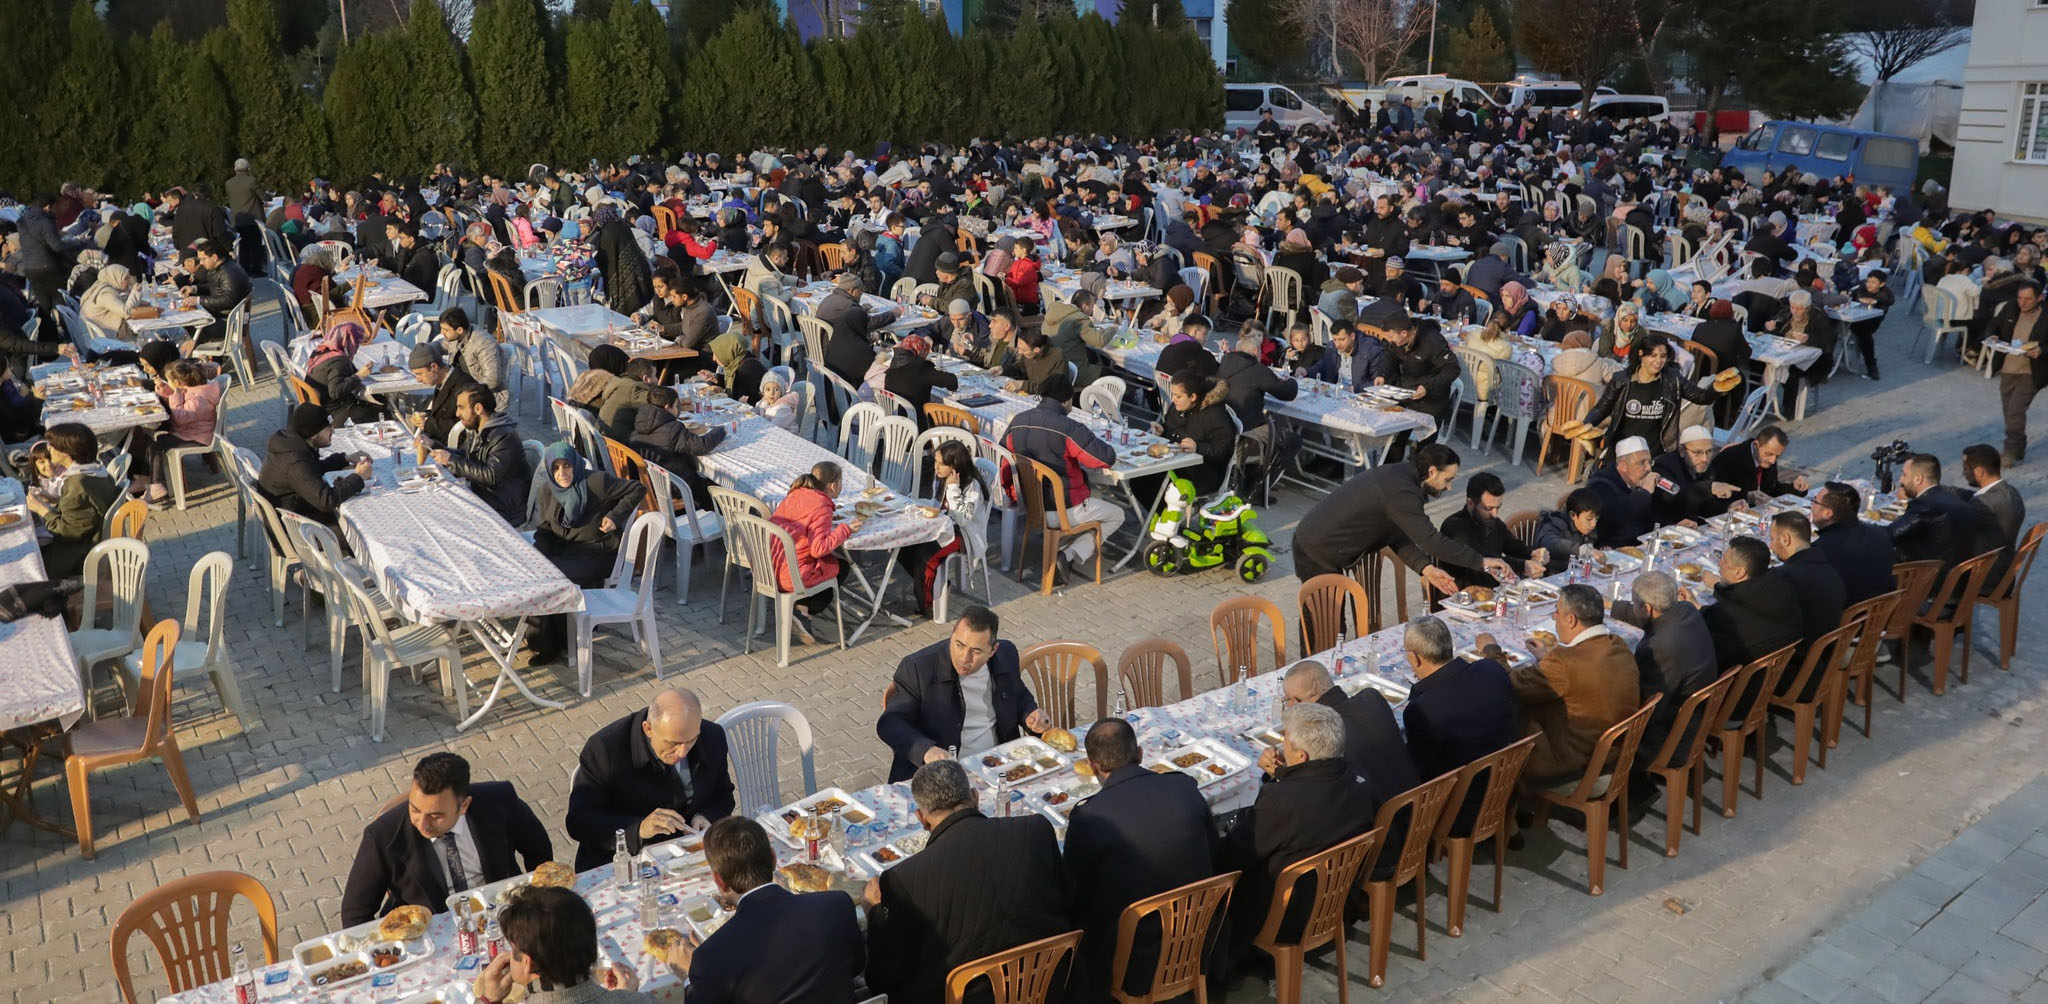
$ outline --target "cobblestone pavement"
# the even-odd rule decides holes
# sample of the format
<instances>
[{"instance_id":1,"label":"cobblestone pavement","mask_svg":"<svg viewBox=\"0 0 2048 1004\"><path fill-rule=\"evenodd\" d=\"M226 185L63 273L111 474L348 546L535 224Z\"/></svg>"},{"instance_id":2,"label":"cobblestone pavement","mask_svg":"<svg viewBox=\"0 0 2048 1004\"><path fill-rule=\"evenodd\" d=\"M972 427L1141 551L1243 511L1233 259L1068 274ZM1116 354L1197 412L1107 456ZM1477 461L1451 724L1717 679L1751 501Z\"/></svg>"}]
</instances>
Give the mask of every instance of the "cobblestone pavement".
<instances>
[{"instance_id":1,"label":"cobblestone pavement","mask_svg":"<svg viewBox=\"0 0 2048 1004\"><path fill-rule=\"evenodd\" d=\"M2042 658L2024 651L2008 674L1997 670L1988 622L1980 631L1972 681L1938 700L1916 679L1903 706L1881 689L1874 740L1849 730L1826 770L1811 770L1802 789L1789 785L1789 747L1778 742L1763 802L1744 797L1735 821L1713 813L1676 859L1662 859L1659 811L1631 821L1631 869L1609 869L1605 896L1586 896L1583 834L1561 819L1510 859L1501 915L1475 901L1462 939L1444 935L1441 878L1433 883L1427 963L1416 961L1413 915L1405 905L1395 923L1387 992L1416 1000L1723 1000L1752 990L1763 1001L1849 984L1843 952L1899 979L1860 987L1887 1000L1921 1000L1883 988L1942 986L1954 970L2003 993L2023 991L2048 940L2031 899L2048 886L2039 864L2040 792L1959 839L1958 832L2039 775L2048 734L2028 721L2042 712ZM564 859L567 768L587 734L644 703L655 676L623 637L600 636L595 696L577 701L568 672L534 673L543 695L571 701L566 710L541 712L514 698L466 734L432 683L394 678L386 742L369 742L359 679L329 693L324 650L302 648L296 611L272 628L262 574L238 566L230 596L229 645L261 724L249 729L224 712L203 680L182 686L174 711L203 816L188 823L160 767L148 763L96 775L91 786L100 856L84 863L73 845L16 825L0 838L0 945L14 1002L117 999L107 972L109 927L132 898L168 880L209 869L235 869L259 877L277 896L284 945L336 927L342 883L362 825L426 751L449 749L469 757L479 778L512 780L550 826ZM776 668L772 653L740 654L741 606L719 624L716 550L683 607L664 584L659 615L669 680L698 689L712 714L751 699L794 701L816 729L820 781L857 788L881 780L887 760L872 730L882 688L900 657L944 635L929 622L872 636L853 649L800 648L790 668ZM1896 317L1882 331L1884 383L1844 376L1823 388L1821 408L1796 429L1790 458L1811 468L1867 472L1871 447L1899 436L1952 462L1968 442L1998 439L1993 385L1951 364L1929 368L1907 359L1918 318ZM1133 572L1046 598L1000 578L995 586L1005 636L1022 643L1073 637L1115 652L1149 634L1178 639L1193 656L1203 687L1217 679L1204 617L1215 602L1248 590L1222 572L1165 580ZM233 548L230 496L195 467L198 497L190 511L152 513L147 535L157 559L149 590L158 611L181 610L186 568L206 551ZM1500 472L1512 488L1506 511L1552 505L1566 486L1555 468L1540 480L1495 452L1467 465ZM234 396L229 437L257 450L282 413L268 382ZM1960 867L1999 878L1976 884L2003 914L1962 899L1937 916L1937 888L1960 888ZM1291 489L1265 514L1267 529L1284 543L1310 499ZM1295 584L1285 555L1265 582L1249 589L1291 610ZM1957 938L2002 923L2005 946L1962 958ZM62 777L45 771L34 792L44 813L66 815ZM1311 965L1309 1000L1336 998L1327 960ZM153 958L134 952L145 998L164 987ZM1353 995L1364 993L1365 942L1354 937L1349 954ZM2039 500L2044 467L2039 461L2014 476L2023 493ZM1861 929L1903 945L1941 939L1915 956L1871 943ZM1229 999L1258 1000L1270 991L1256 978ZM529 396L521 418L531 436L542 428ZM276 315L265 307L257 330L276 338ZM1979 999L1951 982L1939 999ZM1979 846L1979 831L1995 831L2002 851ZM119 706L111 685L101 686L100 708ZM1431 509L1440 518L1459 503L1447 497ZM470 660L471 679L488 680L478 657ZM2038 588L2025 613L2044 612Z\"/></svg>"}]
</instances>

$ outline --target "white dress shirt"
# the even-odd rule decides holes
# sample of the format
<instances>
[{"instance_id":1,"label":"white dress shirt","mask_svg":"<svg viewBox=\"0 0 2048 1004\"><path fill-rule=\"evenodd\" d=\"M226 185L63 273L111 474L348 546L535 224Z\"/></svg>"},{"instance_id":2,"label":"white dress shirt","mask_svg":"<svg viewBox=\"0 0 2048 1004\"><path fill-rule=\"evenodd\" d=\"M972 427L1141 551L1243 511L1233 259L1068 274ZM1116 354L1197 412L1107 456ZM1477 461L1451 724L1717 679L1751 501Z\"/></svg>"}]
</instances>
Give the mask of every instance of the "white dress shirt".
<instances>
[{"instance_id":1,"label":"white dress shirt","mask_svg":"<svg viewBox=\"0 0 2048 1004\"><path fill-rule=\"evenodd\" d=\"M464 816L457 821L451 832L455 838L455 842L462 869L466 877L466 888L475 889L487 883L483 872L479 848ZM456 886L448 872L445 854L442 843L438 839L433 841L433 855L450 890Z\"/></svg>"}]
</instances>

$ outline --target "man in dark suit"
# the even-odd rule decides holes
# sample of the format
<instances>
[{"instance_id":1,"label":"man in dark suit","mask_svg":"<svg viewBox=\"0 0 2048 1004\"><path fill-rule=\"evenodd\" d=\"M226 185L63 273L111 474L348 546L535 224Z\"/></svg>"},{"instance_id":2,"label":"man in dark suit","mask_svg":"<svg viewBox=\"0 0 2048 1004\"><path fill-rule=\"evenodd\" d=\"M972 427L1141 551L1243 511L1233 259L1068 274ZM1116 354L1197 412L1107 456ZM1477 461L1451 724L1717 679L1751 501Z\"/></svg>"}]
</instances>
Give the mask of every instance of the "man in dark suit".
<instances>
[{"instance_id":1,"label":"man in dark suit","mask_svg":"<svg viewBox=\"0 0 2048 1004\"><path fill-rule=\"evenodd\" d=\"M1587 486L1601 501L1601 515L1597 530L1596 544L1601 547L1619 547L1635 544L1655 527L1653 494L1646 486L1655 487L1657 476L1653 471L1650 447L1644 438L1631 435L1617 444L1613 464L1599 468L1588 479Z\"/></svg>"},{"instance_id":2,"label":"man in dark suit","mask_svg":"<svg viewBox=\"0 0 2048 1004\"><path fill-rule=\"evenodd\" d=\"M1498 475L1486 471L1472 475L1466 483L1467 501L1465 507L1445 518L1439 528L1444 536L1473 548L1484 558L1499 558L1532 576L1542 575L1544 562L1537 560L1531 547L1514 536L1499 515L1506 488ZM1499 584L1493 576L1477 568L1454 567L1449 569L1460 588L1472 585L1494 586Z\"/></svg>"},{"instance_id":3,"label":"man in dark suit","mask_svg":"<svg viewBox=\"0 0 2048 1004\"><path fill-rule=\"evenodd\" d=\"M1633 599L1615 601L1610 616L1644 630L1635 650L1643 700L1662 695L1648 723L1641 747L1648 757L1660 750L1683 703L1701 688L1710 685L1720 674L1710 633L1697 606L1678 598L1677 583L1665 572L1650 572L1637 576L1631 586Z\"/></svg>"},{"instance_id":4,"label":"man in dark suit","mask_svg":"<svg viewBox=\"0 0 2048 1004\"><path fill-rule=\"evenodd\" d=\"M1720 671L1737 667L1802 641L1800 597L1785 578L1766 574L1770 559L1769 547L1762 541L1749 536L1736 536L1720 556L1718 573L1707 573L1716 601L1701 608ZM1691 602L1693 598L1687 589L1679 597Z\"/></svg>"},{"instance_id":5,"label":"man in dark suit","mask_svg":"<svg viewBox=\"0 0 2048 1004\"><path fill-rule=\"evenodd\" d=\"M1459 457L1453 449L1437 442L1419 448L1407 463L1387 463L1360 473L1318 502L1302 519L1295 534L1295 574L1304 581L1326 572L1343 573L1364 555L1391 546L1402 561L1443 592L1455 592L1458 588L1447 567L1481 568L1497 577L1510 577L1513 571L1501 559L1483 558L1477 551L1440 533L1423 510L1425 501L1448 490L1458 473Z\"/></svg>"},{"instance_id":6,"label":"man in dark suit","mask_svg":"<svg viewBox=\"0 0 2048 1004\"><path fill-rule=\"evenodd\" d=\"M669 951L666 962L688 975L687 1000L692 1004L778 1004L795 1001L850 1004L865 961L866 947L850 896L840 891L794 894L773 882L777 856L765 829L752 819L737 815L714 822L705 835L705 853L720 900L732 900L732 916L700 945L691 937Z\"/></svg>"},{"instance_id":7,"label":"man in dark suit","mask_svg":"<svg viewBox=\"0 0 2048 1004\"><path fill-rule=\"evenodd\" d=\"M368 922L401 905L421 905L437 913L445 911L447 898L455 892L506 879L538 867L552 858L552 845L544 825L507 782L471 783L468 761L454 753L430 753L417 764L405 800L381 813L365 828L344 891L341 909L344 927Z\"/></svg>"},{"instance_id":8,"label":"man in dark suit","mask_svg":"<svg viewBox=\"0 0 2048 1004\"><path fill-rule=\"evenodd\" d=\"M1193 778L1181 772L1155 773L1141 766L1142 753L1131 725L1118 717L1096 722L1085 735L1086 756L1103 788L1072 809L1065 846L1065 863L1074 890L1073 919L1085 933L1081 952L1092 1000L1106 998L1109 992L1120 916L1132 903L1215 875L1210 809ZM1135 936L1127 971L1127 991L1142 993L1156 967L1160 932L1156 918L1142 925Z\"/></svg>"},{"instance_id":9,"label":"man in dark suit","mask_svg":"<svg viewBox=\"0 0 2048 1004\"><path fill-rule=\"evenodd\" d=\"M2001 580L2016 554L2020 531L2025 522L2025 504L2018 491L2002 478L2002 462L1998 451L1987 444L1976 444L1965 448L1963 455L1963 468L1966 481L1974 491L1974 499L1990 511L1999 529L2005 548L1986 583L1987 590Z\"/></svg>"},{"instance_id":10,"label":"man in dark suit","mask_svg":"<svg viewBox=\"0 0 2048 1004\"><path fill-rule=\"evenodd\" d=\"M834 280L836 289L821 299L815 309L815 316L831 327L831 333L826 343L824 364L833 372L856 387L861 384L874 358L871 330L876 322L867 311L862 301L863 294L859 277L845 272ZM896 319L893 311L879 323L886 324Z\"/></svg>"},{"instance_id":11,"label":"man in dark suit","mask_svg":"<svg viewBox=\"0 0 2048 1004\"><path fill-rule=\"evenodd\" d=\"M625 831L630 852L637 854L643 846L699 830L735 811L735 792L728 765L728 748L724 729L714 722L704 722L700 699L687 689L671 688L658 692L648 707L607 724L585 743L575 775L565 825L570 836L579 842L575 869L582 872L612 859L617 831Z\"/></svg>"},{"instance_id":12,"label":"man in dark suit","mask_svg":"<svg viewBox=\"0 0 2048 1004\"><path fill-rule=\"evenodd\" d=\"M1839 482L1827 482L1814 502L1810 517L1816 530L1814 545L1828 560L1843 580L1846 603L1854 604L1894 589L1892 544L1887 531L1859 519L1862 501L1859 493L1853 486Z\"/></svg>"},{"instance_id":13,"label":"man in dark suit","mask_svg":"<svg viewBox=\"0 0 2048 1004\"><path fill-rule=\"evenodd\" d=\"M1372 783L1345 761L1345 727L1341 715L1320 703L1287 705L1282 714L1283 743L1273 758L1272 779L1262 786L1252 807L1240 816L1224 840L1222 867L1243 872L1231 903L1231 939L1234 954L1241 954L1263 927L1274 898L1276 878L1288 865L1362 834L1372 827L1381 800ZM1282 942L1300 936L1313 900L1313 883L1303 883L1296 891L1278 932Z\"/></svg>"},{"instance_id":14,"label":"man in dark suit","mask_svg":"<svg viewBox=\"0 0 2048 1004\"><path fill-rule=\"evenodd\" d=\"M1368 685L1353 696L1337 686L1328 669L1319 661L1302 659L1283 672L1282 695L1286 704L1320 704L1337 712L1344 723L1345 763L1369 779L1381 800L1400 795L1422 782L1407 754L1406 744L1385 696Z\"/></svg>"},{"instance_id":15,"label":"man in dark suit","mask_svg":"<svg viewBox=\"0 0 2048 1004\"><path fill-rule=\"evenodd\" d=\"M1751 440L1732 444L1721 450L1709 467L1708 474L1713 480L1734 485L1745 493L1756 492L1773 497L1790 493L1804 493L1808 487L1806 475L1798 475L1789 480L1780 480L1778 462L1789 444L1789 436L1777 426L1763 426Z\"/></svg>"},{"instance_id":16,"label":"man in dark suit","mask_svg":"<svg viewBox=\"0 0 2048 1004\"><path fill-rule=\"evenodd\" d=\"M2002 547L2001 531L1993 514L1986 506L1960 489L1940 484L1941 470L1939 459L1929 454L1914 454L1903 463L1899 478L1900 494L1909 500L1904 514L1890 525L1891 539L1900 561L1941 560L1943 575L1962 561Z\"/></svg>"},{"instance_id":17,"label":"man in dark suit","mask_svg":"<svg viewBox=\"0 0 2048 1004\"><path fill-rule=\"evenodd\" d=\"M1470 662L1456 657L1453 639L1446 624L1435 616L1421 616L1408 621L1403 636L1404 657L1416 678L1403 714L1407 751L1419 778L1436 778L1508 746L1520 738L1515 728L1517 710L1512 682L1500 662L1489 657ZM1459 812L1456 826L1468 833L1483 801L1484 790L1476 786ZM1490 644L1492 637L1482 634L1479 639Z\"/></svg>"},{"instance_id":18,"label":"man in dark suit","mask_svg":"<svg viewBox=\"0 0 2048 1004\"><path fill-rule=\"evenodd\" d=\"M892 784L910 778L920 765L947 758L951 749L966 757L1018 738L1021 728L1038 734L1052 725L1021 678L1017 649L1011 642L998 640L999 619L988 607L969 607L955 624L948 639L907 655L899 664L875 731L895 753L888 778Z\"/></svg>"},{"instance_id":19,"label":"man in dark suit","mask_svg":"<svg viewBox=\"0 0 2048 1004\"><path fill-rule=\"evenodd\" d=\"M1776 514L1771 520L1770 547L1780 564L1766 573L1785 580L1798 597L1802 642L1794 662L1783 675L1788 683L1802 664L1811 645L1825 634L1838 628L1846 605L1846 586L1824 554L1811 547L1812 532L1810 520L1804 513L1793 511ZM1802 696L1811 695L1825 674L1816 671Z\"/></svg>"},{"instance_id":20,"label":"man in dark suit","mask_svg":"<svg viewBox=\"0 0 2048 1004\"><path fill-rule=\"evenodd\" d=\"M962 963L1070 930L1066 907L1067 880L1052 826L1043 816L991 819L981 813L960 763L940 760L918 768L910 782L918 820L929 832L927 848L867 883L864 898L868 906L868 984L900 1004L939 1004L946 974Z\"/></svg>"}]
</instances>

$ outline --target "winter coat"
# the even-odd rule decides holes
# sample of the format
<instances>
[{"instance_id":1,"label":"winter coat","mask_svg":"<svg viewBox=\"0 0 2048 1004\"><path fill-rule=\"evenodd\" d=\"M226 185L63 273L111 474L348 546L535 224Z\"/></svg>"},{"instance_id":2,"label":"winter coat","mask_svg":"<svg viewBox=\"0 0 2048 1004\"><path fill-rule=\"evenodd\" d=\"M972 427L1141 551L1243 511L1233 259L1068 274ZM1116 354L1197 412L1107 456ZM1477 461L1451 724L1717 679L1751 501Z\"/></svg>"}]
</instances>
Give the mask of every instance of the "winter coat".
<instances>
[{"instance_id":1,"label":"winter coat","mask_svg":"<svg viewBox=\"0 0 2048 1004\"><path fill-rule=\"evenodd\" d=\"M280 430L272 434L266 445L266 457L259 471L258 486L268 500L281 511L288 511L331 526L337 523L339 505L364 490L364 481L354 473L347 474L330 484L322 477L325 473L344 470L350 466L349 459L340 453L324 457L305 439L288 430Z\"/></svg>"},{"instance_id":2,"label":"winter coat","mask_svg":"<svg viewBox=\"0 0 2048 1004\"><path fill-rule=\"evenodd\" d=\"M159 382L159 393L170 416L168 431L177 438L204 446L211 446L216 432L217 406L225 390L219 380L210 380L193 387L174 387L165 382Z\"/></svg>"},{"instance_id":3,"label":"winter coat","mask_svg":"<svg viewBox=\"0 0 2048 1004\"><path fill-rule=\"evenodd\" d=\"M850 523L834 525L834 500L814 488L795 488L774 509L771 519L776 525L788 531L796 544L798 571L806 587L837 577L840 566L833 553L851 537L853 531ZM778 543L775 550L775 570L779 587L789 591L795 588L788 575L788 566Z\"/></svg>"},{"instance_id":4,"label":"winter coat","mask_svg":"<svg viewBox=\"0 0 2048 1004\"><path fill-rule=\"evenodd\" d=\"M510 524L517 526L524 522L533 472L528 464L515 419L506 413L490 415L478 429L463 436L462 450L452 450L445 466L451 474L466 481L471 491Z\"/></svg>"},{"instance_id":5,"label":"winter coat","mask_svg":"<svg viewBox=\"0 0 2048 1004\"><path fill-rule=\"evenodd\" d=\"M603 275L607 307L618 313L629 315L641 309L652 297L650 266L634 235L634 228L622 222L615 221L598 230L595 241L595 265Z\"/></svg>"},{"instance_id":6,"label":"winter coat","mask_svg":"<svg viewBox=\"0 0 2048 1004\"><path fill-rule=\"evenodd\" d=\"M647 494L641 482L617 478L597 470L586 474L590 505L581 522L573 528L564 526L564 509L552 490L543 489L540 494L539 516L534 539L535 548L572 582L587 588L601 585L614 567L621 539ZM606 516L613 522L609 532L601 528Z\"/></svg>"}]
</instances>

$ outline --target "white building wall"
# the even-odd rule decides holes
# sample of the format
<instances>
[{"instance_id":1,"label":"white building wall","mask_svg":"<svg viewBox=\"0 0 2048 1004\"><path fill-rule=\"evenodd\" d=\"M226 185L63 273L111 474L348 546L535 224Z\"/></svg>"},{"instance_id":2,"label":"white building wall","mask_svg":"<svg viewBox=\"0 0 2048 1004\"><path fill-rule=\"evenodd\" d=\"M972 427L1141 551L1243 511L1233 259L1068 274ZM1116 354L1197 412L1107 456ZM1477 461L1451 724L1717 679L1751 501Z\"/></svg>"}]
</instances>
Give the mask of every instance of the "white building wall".
<instances>
[{"instance_id":1,"label":"white building wall","mask_svg":"<svg viewBox=\"0 0 2048 1004\"><path fill-rule=\"evenodd\" d=\"M1951 195L1951 204L1959 210L1993 209L2002 217L2048 223L2048 0L1979 0L1965 74ZM2023 130L2035 131L2022 140Z\"/></svg>"}]
</instances>

